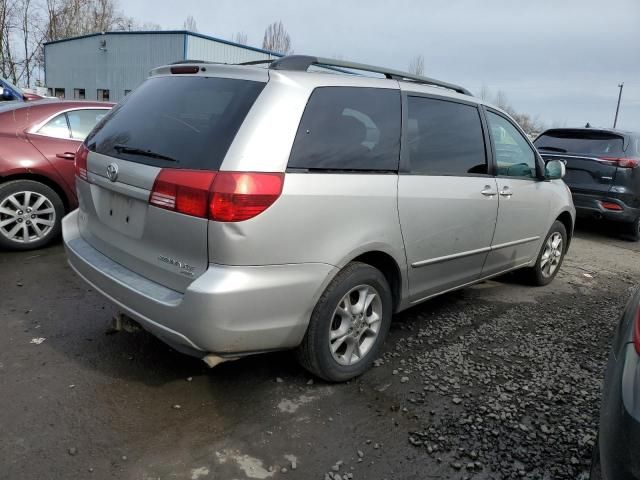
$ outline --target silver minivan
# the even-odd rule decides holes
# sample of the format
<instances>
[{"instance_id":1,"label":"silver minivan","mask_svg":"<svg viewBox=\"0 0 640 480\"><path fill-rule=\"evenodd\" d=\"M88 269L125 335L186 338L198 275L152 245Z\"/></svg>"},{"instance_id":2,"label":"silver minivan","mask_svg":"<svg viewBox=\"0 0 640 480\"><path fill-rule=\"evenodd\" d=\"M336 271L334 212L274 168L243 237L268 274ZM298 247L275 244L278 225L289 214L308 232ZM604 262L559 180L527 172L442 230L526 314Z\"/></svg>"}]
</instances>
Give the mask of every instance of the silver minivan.
<instances>
[{"instance_id":1,"label":"silver minivan","mask_svg":"<svg viewBox=\"0 0 640 480\"><path fill-rule=\"evenodd\" d=\"M294 348L304 368L329 381L344 381L364 372L380 352L393 314L437 295L521 268L535 285L548 284L557 273L572 236L575 212L569 191L562 180L564 165L556 160L545 164L521 129L506 113L470 95L464 88L424 77L363 65L304 56L288 56L264 65L176 64L155 69L148 80L116 106L96 127L75 156L79 208L63 220L64 243L73 269L124 314L180 351L203 358L209 365L255 353Z\"/></svg>"}]
</instances>

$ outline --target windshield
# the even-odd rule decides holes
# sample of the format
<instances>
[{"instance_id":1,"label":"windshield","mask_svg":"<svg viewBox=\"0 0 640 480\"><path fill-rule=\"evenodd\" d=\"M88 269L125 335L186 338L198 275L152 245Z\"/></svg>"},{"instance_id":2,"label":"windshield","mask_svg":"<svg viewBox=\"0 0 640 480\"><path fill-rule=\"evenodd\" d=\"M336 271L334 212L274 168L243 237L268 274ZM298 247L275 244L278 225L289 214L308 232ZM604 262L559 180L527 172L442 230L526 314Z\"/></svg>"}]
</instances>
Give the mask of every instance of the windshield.
<instances>
[{"instance_id":1,"label":"windshield","mask_svg":"<svg viewBox=\"0 0 640 480\"><path fill-rule=\"evenodd\" d=\"M624 151L623 147L624 143L622 136L607 132L571 130L559 130L546 132L537 139L534 144L542 153L546 152L574 153L598 156L600 155L611 156L623 155Z\"/></svg>"},{"instance_id":2,"label":"windshield","mask_svg":"<svg viewBox=\"0 0 640 480\"><path fill-rule=\"evenodd\" d=\"M151 78L129 95L100 122L86 140L89 150L128 161L169 168L217 170L245 117L265 84L261 82L225 78L194 76L167 76Z\"/></svg>"}]
</instances>

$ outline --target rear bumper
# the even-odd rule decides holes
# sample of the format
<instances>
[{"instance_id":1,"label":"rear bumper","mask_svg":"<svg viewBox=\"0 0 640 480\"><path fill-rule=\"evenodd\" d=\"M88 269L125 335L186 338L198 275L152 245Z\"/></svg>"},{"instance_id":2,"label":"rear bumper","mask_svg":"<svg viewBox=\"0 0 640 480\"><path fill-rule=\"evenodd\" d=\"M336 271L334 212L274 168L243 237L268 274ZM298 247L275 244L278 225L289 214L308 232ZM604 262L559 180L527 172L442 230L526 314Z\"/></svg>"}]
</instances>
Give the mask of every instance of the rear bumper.
<instances>
[{"instance_id":1,"label":"rear bumper","mask_svg":"<svg viewBox=\"0 0 640 480\"><path fill-rule=\"evenodd\" d=\"M191 283L184 293L172 290L143 277L115 262L95 249L81 237L78 227L76 210L63 218L63 232L64 244L70 265L87 283L113 303L125 314L137 321L147 330L182 352L202 357L208 353L233 356L294 347L300 343L305 333L312 310L325 287L337 270L335 266L319 263L293 264L265 266L242 266L210 265L206 272Z\"/></svg>"},{"instance_id":2,"label":"rear bumper","mask_svg":"<svg viewBox=\"0 0 640 480\"><path fill-rule=\"evenodd\" d=\"M640 208L633 208L623 201L617 198L605 195L601 196L577 193L572 193L573 200L576 210L577 216L581 217L603 219L621 222L630 223L640 216ZM623 210L610 210L603 207L601 202L609 202L614 203L620 206Z\"/></svg>"}]
</instances>

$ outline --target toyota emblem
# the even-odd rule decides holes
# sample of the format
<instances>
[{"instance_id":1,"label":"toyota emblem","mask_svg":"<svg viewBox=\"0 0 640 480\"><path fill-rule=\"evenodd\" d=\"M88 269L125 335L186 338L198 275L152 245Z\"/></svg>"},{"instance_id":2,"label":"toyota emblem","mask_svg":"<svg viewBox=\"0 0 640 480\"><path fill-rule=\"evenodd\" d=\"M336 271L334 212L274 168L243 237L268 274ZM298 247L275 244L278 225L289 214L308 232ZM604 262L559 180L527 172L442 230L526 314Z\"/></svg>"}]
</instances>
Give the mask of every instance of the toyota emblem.
<instances>
[{"instance_id":1,"label":"toyota emblem","mask_svg":"<svg viewBox=\"0 0 640 480\"><path fill-rule=\"evenodd\" d=\"M117 180L118 174L118 166L116 163L112 163L108 165L107 170L107 176L111 182L115 182Z\"/></svg>"}]
</instances>

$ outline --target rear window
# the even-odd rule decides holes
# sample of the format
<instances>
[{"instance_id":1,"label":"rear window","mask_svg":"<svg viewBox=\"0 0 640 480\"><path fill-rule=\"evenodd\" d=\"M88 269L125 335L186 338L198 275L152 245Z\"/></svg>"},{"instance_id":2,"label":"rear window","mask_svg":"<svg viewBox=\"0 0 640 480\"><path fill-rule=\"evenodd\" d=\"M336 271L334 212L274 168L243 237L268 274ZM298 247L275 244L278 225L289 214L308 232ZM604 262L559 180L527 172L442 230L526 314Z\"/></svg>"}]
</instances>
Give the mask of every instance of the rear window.
<instances>
[{"instance_id":1,"label":"rear window","mask_svg":"<svg viewBox=\"0 0 640 480\"><path fill-rule=\"evenodd\" d=\"M315 89L308 102L298 129L288 165L291 168L329 170L397 171L399 160L401 121L401 109L400 94L398 90L352 87L321 87Z\"/></svg>"},{"instance_id":2,"label":"rear window","mask_svg":"<svg viewBox=\"0 0 640 480\"><path fill-rule=\"evenodd\" d=\"M266 84L260 82L210 77L158 77L149 79L122 101L95 129L86 140L89 150L121 159L159 167L189 169L219 169L230 145L249 110Z\"/></svg>"},{"instance_id":3,"label":"rear window","mask_svg":"<svg viewBox=\"0 0 640 480\"><path fill-rule=\"evenodd\" d=\"M624 142L622 137L618 135L606 132L570 131L554 131L546 132L537 139L534 143L537 149L544 153L573 153L593 155L623 155Z\"/></svg>"}]
</instances>

